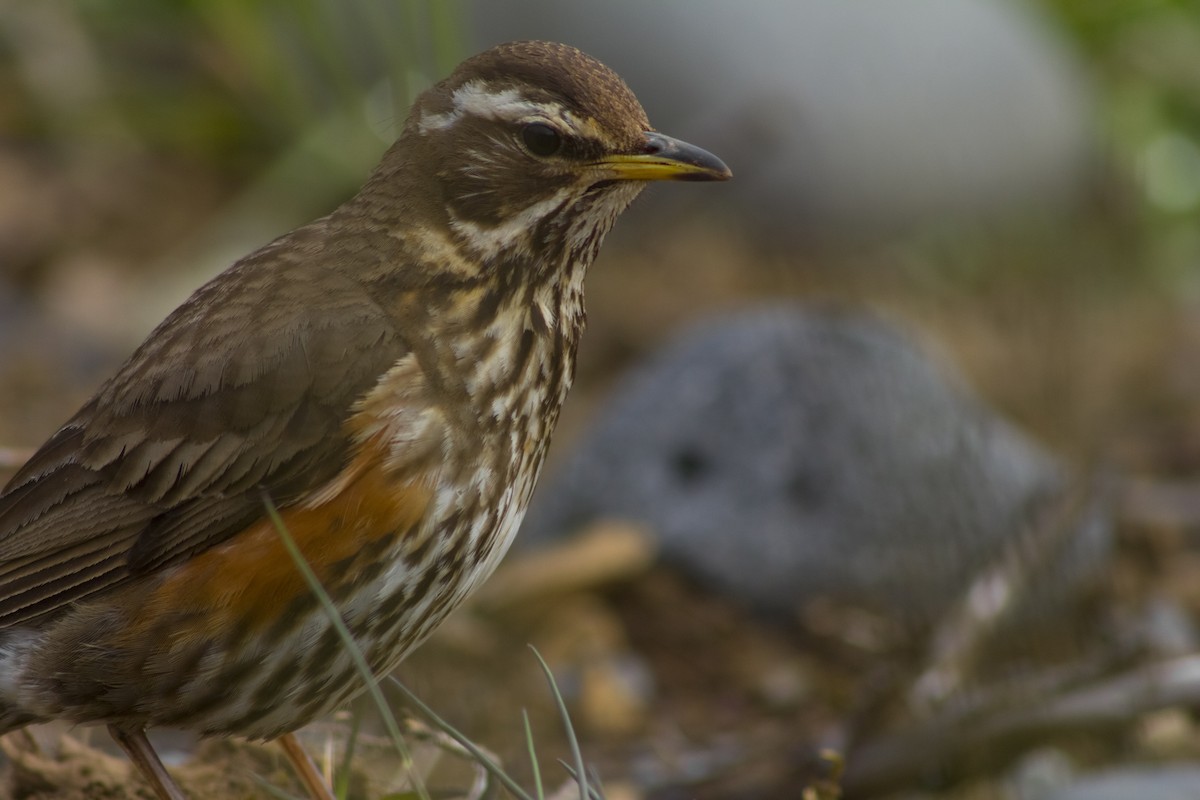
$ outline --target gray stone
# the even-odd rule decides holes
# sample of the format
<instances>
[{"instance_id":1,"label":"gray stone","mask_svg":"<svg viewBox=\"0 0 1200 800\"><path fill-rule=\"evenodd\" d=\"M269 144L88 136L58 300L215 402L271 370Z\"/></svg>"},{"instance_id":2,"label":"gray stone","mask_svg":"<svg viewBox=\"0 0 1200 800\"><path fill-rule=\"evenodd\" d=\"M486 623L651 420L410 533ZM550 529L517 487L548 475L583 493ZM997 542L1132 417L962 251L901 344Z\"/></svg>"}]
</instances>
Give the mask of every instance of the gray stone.
<instances>
[{"instance_id":1,"label":"gray stone","mask_svg":"<svg viewBox=\"0 0 1200 800\"><path fill-rule=\"evenodd\" d=\"M527 543L565 534L594 518L617 517L645 522L657 533L665 560L756 607L787 611L819 595L919 621L932 621L1026 524L1031 510L1065 483L1063 469L1043 450L977 400L947 368L929 358L898 330L867 315L808 311L787 307L751 312L687 332L628 376L579 445L543 478L521 536ZM1057 593L1069 580L1060 569L1052 582Z\"/></svg>"},{"instance_id":2,"label":"gray stone","mask_svg":"<svg viewBox=\"0 0 1200 800\"><path fill-rule=\"evenodd\" d=\"M1042 800L1069 785L1075 779L1076 767L1070 756L1061 750L1050 747L1044 747L1025 754L1014 768L1006 782L1014 800Z\"/></svg>"},{"instance_id":3,"label":"gray stone","mask_svg":"<svg viewBox=\"0 0 1200 800\"><path fill-rule=\"evenodd\" d=\"M641 0L479 0L472 15L478 47L512 38L553 38L577 45L607 62L632 85L658 128L715 150L731 165L737 179L712 199L778 233L883 230L920 222L944 222L947 215L1039 210L1071 202L1085 182L1095 150L1092 88L1070 47L1029 5L1009 0L742 0L691 0L686 3L654 3Z\"/></svg>"},{"instance_id":4,"label":"gray stone","mask_svg":"<svg viewBox=\"0 0 1200 800\"><path fill-rule=\"evenodd\" d=\"M1079 780L1064 788L1036 797L1022 798L1022 800L1197 800L1200 796L1200 766L1192 765L1160 766L1119 768L1097 773Z\"/></svg>"}]
</instances>

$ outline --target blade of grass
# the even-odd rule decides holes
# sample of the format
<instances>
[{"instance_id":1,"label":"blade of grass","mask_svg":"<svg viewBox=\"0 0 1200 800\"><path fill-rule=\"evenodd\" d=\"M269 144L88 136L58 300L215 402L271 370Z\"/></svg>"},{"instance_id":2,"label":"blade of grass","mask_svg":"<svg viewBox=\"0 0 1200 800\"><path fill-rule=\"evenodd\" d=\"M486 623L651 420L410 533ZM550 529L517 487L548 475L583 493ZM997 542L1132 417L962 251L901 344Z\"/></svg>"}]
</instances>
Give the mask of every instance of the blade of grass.
<instances>
[{"instance_id":1,"label":"blade of grass","mask_svg":"<svg viewBox=\"0 0 1200 800\"><path fill-rule=\"evenodd\" d=\"M606 800L601 788L597 789L600 783L598 775L594 770L590 770L590 775L589 779L596 785L589 784L587 788L590 800ZM557 761L564 769L572 779L576 779L577 774L574 767L561 759Z\"/></svg>"},{"instance_id":2,"label":"blade of grass","mask_svg":"<svg viewBox=\"0 0 1200 800\"><path fill-rule=\"evenodd\" d=\"M497 763L464 735L439 716L396 678L391 675L390 680L394 688L402 694L407 702L412 706L436 728L448 736L465 750L475 759L512 794L520 800L534 800L511 778L503 770Z\"/></svg>"},{"instance_id":3,"label":"blade of grass","mask_svg":"<svg viewBox=\"0 0 1200 800\"><path fill-rule=\"evenodd\" d=\"M530 648L545 674L559 712L569 743L575 768L575 778L579 786L581 800L590 800L586 771L578 741L573 728L567 708L555 681L551 670L536 648L530 644Z\"/></svg>"},{"instance_id":4,"label":"blade of grass","mask_svg":"<svg viewBox=\"0 0 1200 800\"><path fill-rule=\"evenodd\" d=\"M380 714L413 784L421 800L431 800L423 781L417 773L411 754L403 739L399 726L360 648L355 641L340 613L296 544L269 494L264 490L262 494L263 504L285 547L344 644Z\"/></svg>"},{"instance_id":5,"label":"blade of grass","mask_svg":"<svg viewBox=\"0 0 1200 800\"><path fill-rule=\"evenodd\" d=\"M351 767L356 749L361 725L361 717L354 713L351 717L351 728L347 737L345 749L343 755L341 767L337 776L334 787L335 796L343 799L349 796L351 773Z\"/></svg>"},{"instance_id":6,"label":"blade of grass","mask_svg":"<svg viewBox=\"0 0 1200 800\"><path fill-rule=\"evenodd\" d=\"M540 768L537 757L532 732L531 725L527 711L523 709L522 712L523 724L535 787L535 796L538 798L544 798L544 789L542 783Z\"/></svg>"}]
</instances>

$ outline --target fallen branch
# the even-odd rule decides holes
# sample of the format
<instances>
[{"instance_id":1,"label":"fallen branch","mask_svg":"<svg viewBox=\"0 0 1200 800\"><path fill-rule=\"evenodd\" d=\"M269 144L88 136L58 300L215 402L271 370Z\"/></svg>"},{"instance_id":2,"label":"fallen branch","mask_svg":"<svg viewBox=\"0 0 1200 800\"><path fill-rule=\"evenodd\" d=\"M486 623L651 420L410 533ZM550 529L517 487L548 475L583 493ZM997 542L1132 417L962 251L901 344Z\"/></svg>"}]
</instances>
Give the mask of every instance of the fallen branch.
<instances>
[{"instance_id":1,"label":"fallen branch","mask_svg":"<svg viewBox=\"0 0 1200 800\"><path fill-rule=\"evenodd\" d=\"M867 740L847 755L847 769L843 784L848 796L872 795L907 784L936 767L967 762L967 756L983 753L999 758L1054 735L1069 733L1093 734L1102 729L1117 730L1148 713L1170 707L1200 708L1200 656L1189 655L1131 669L1114 677L1097 680L1080 688L1034 698L1022 691L1020 707L1014 707L1014 693L997 691L986 703L972 704L970 710L949 711L922 724Z\"/></svg>"}]
</instances>

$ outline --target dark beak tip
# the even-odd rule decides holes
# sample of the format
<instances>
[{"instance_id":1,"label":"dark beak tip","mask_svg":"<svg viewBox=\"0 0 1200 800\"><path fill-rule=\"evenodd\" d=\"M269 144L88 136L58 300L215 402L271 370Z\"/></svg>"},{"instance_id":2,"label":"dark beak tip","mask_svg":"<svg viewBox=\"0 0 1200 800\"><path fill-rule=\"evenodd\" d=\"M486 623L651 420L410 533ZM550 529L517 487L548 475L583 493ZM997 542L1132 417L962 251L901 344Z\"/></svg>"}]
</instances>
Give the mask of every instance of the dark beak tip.
<instances>
[{"instance_id":1,"label":"dark beak tip","mask_svg":"<svg viewBox=\"0 0 1200 800\"><path fill-rule=\"evenodd\" d=\"M667 136L656 131L648 131L646 135L645 152L674 160L700 169L685 172L673 177L677 181L698 182L726 181L732 178L732 172L722 160L704 149L686 142Z\"/></svg>"},{"instance_id":2,"label":"dark beak tip","mask_svg":"<svg viewBox=\"0 0 1200 800\"><path fill-rule=\"evenodd\" d=\"M726 181L732 178L733 174L729 167L719 158L712 154L699 148L692 148L686 162L701 169L682 173L678 176L679 180L691 182L703 182Z\"/></svg>"}]
</instances>

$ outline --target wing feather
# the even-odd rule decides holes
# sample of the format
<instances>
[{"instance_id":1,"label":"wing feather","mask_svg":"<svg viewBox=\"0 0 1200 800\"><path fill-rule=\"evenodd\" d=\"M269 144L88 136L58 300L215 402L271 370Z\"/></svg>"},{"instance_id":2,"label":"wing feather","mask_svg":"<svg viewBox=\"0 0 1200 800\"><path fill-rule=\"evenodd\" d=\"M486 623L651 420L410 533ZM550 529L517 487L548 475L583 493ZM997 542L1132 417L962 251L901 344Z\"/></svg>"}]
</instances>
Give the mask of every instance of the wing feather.
<instances>
[{"instance_id":1,"label":"wing feather","mask_svg":"<svg viewBox=\"0 0 1200 800\"><path fill-rule=\"evenodd\" d=\"M0 494L0 628L54 612L96 592L117 586L154 568L184 560L231 537L261 517L262 487L283 507L330 481L349 460L351 444L344 427L358 398L409 351L389 317L357 284L336 272L288 259L269 247L210 282L165 320L92 400L40 448Z\"/></svg>"}]
</instances>

